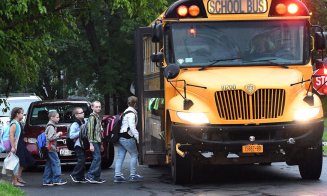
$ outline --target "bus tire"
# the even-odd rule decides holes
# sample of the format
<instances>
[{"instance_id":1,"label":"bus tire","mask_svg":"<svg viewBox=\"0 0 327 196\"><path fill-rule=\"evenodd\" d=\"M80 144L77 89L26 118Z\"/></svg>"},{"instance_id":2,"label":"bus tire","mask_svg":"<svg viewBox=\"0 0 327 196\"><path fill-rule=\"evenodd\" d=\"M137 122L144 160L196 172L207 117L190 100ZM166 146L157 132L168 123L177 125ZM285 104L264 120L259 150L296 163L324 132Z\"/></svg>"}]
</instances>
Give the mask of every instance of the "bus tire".
<instances>
[{"instance_id":1,"label":"bus tire","mask_svg":"<svg viewBox=\"0 0 327 196\"><path fill-rule=\"evenodd\" d=\"M174 184L187 184L191 182L192 180L193 173L192 160L190 156L191 155L186 155L184 158L177 154L176 151L176 142L173 138L171 141L171 168L172 176Z\"/></svg>"},{"instance_id":2,"label":"bus tire","mask_svg":"<svg viewBox=\"0 0 327 196\"><path fill-rule=\"evenodd\" d=\"M101 165L102 169L106 169L110 167L112 164L114 160L114 146L110 141L106 146L106 148L104 152L105 153L106 153L102 161L101 160Z\"/></svg>"},{"instance_id":3,"label":"bus tire","mask_svg":"<svg viewBox=\"0 0 327 196\"><path fill-rule=\"evenodd\" d=\"M320 178L322 169L323 157L322 149L322 145L321 144L312 149L305 149L303 153L305 154L299 162L299 169L302 179L313 180L317 180Z\"/></svg>"}]
</instances>

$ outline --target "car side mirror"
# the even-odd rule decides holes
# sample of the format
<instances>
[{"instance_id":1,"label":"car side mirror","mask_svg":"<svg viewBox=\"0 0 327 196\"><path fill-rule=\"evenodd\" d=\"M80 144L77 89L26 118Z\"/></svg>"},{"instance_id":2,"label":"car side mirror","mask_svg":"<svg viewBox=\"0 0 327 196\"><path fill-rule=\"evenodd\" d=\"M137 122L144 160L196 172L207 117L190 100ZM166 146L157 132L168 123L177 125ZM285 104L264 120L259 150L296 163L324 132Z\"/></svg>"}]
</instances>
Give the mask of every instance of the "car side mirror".
<instances>
[{"instance_id":1,"label":"car side mirror","mask_svg":"<svg viewBox=\"0 0 327 196\"><path fill-rule=\"evenodd\" d=\"M151 56L151 61L156 63L160 63L163 62L164 56L162 52L157 52L159 53L153 53Z\"/></svg>"},{"instance_id":2,"label":"car side mirror","mask_svg":"<svg viewBox=\"0 0 327 196\"><path fill-rule=\"evenodd\" d=\"M314 47L315 45L315 50L324 50L326 47L326 42L324 34L326 33L319 32L315 32L314 38L315 40L314 45L315 43Z\"/></svg>"},{"instance_id":3,"label":"car side mirror","mask_svg":"<svg viewBox=\"0 0 327 196\"><path fill-rule=\"evenodd\" d=\"M173 79L177 77L180 71L180 70L179 66L172 64L173 65L168 65L164 70L164 77L168 79Z\"/></svg>"},{"instance_id":4,"label":"car side mirror","mask_svg":"<svg viewBox=\"0 0 327 196\"><path fill-rule=\"evenodd\" d=\"M163 31L162 24L160 23L154 23L156 24L152 25L152 42L157 43L161 42L163 35Z\"/></svg>"}]
</instances>

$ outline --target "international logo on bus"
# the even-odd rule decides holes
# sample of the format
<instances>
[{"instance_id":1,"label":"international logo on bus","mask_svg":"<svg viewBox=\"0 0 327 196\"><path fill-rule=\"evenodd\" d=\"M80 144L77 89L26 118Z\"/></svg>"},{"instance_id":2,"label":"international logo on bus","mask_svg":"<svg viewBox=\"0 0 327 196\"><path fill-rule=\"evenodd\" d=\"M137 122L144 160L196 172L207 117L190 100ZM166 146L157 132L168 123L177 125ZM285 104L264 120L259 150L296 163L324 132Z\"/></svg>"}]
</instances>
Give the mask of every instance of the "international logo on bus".
<instances>
[{"instance_id":1,"label":"international logo on bus","mask_svg":"<svg viewBox=\"0 0 327 196\"><path fill-rule=\"evenodd\" d=\"M245 90L244 88L245 92L249 95L251 95L255 92L256 88L255 85L251 84L247 84L246 86L245 84Z\"/></svg>"},{"instance_id":2,"label":"international logo on bus","mask_svg":"<svg viewBox=\"0 0 327 196\"><path fill-rule=\"evenodd\" d=\"M208 13L213 14L257 14L264 13L267 11L268 5L267 0L208 0L208 4L207 7Z\"/></svg>"}]
</instances>

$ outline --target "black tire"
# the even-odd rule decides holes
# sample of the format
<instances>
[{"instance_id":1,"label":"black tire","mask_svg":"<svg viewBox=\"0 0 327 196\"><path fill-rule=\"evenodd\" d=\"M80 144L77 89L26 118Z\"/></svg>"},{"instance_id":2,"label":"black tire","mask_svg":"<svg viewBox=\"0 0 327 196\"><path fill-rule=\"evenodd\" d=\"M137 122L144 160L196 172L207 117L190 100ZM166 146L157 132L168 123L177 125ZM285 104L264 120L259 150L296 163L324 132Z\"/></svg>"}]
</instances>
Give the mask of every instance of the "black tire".
<instances>
[{"instance_id":1,"label":"black tire","mask_svg":"<svg viewBox=\"0 0 327 196\"><path fill-rule=\"evenodd\" d=\"M188 155L187 154L184 158L178 155L176 151L176 142L173 138L171 141L171 154L172 158L171 163L171 168L172 176L174 184L187 184L191 182L192 181L193 173L192 160L190 156Z\"/></svg>"},{"instance_id":2,"label":"black tire","mask_svg":"<svg viewBox=\"0 0 327 196\"><path fill-rule=\"evenodd\" d=\"M114 146L110 141L107 146L107 149L105 149L105 153L107 153L104 157L102 161L101 160L101 165L102 169L106 169L110 167L112 164L114 160Z\"/></svg>"},{"instance_id":3,"label":"black tire","mask_svg":"<svg viewBox=\"0 0 327 196\"><path fill-rule=\"evenodd\" d=\"M299 162L299 169L302 179L313 180L317 180L320 178L322 169L323 157L322 148L321 144L316 147L311 149L305 149L303 153L304 153L302 158Z\"/></svg>"}]
</instances>

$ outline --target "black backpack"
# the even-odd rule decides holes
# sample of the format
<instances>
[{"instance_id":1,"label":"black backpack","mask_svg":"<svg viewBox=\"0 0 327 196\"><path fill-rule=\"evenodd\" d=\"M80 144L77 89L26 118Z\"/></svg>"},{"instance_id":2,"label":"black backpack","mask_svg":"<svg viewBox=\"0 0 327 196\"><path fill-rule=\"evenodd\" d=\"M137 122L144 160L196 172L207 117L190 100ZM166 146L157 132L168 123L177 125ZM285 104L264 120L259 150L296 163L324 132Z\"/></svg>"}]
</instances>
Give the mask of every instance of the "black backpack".
<instances>
[{"instance_id":1,"label":"black backpack","mask_svg":"<svg viewBox=\"0 0 327 196\"><path fill-rule=\"evenodd\" d=\"M82 148L86 150L90 148L90 144L88 138L88 127L89 119L86 123L82 124L80 128L79 139L81 145L81 149ZM96 124L96 123L94 123L94 127L93 131L95 130ZM94 121L96 122L96 120ZM94 134L93 135L94 137Z\"/></svg>"},{"instance_id":2,"label":"black backpack","mask_svg":"<svg viewBox=\"0 0 327 196\"><path fill-rule=\"evenodd\" d=\"M130 113L135 113L132 111L129 111L125 112L121 115L116 115L116 117L113 123L113 125L111 129L111 137L109 141L114 144L118 142L120 137L120 132L122 124L123 117L127 114Z\"/></svg>"},{"instance_id":3,"label":"black backpack","mask_svg":"<svg viewBox=\"0 0 327 196\"><path fill-rule=\"evenodd\" d=\"M75 146L76 139L71 139L70 136L70 129L72 124L68 126L67 133L66 141L66 145L69 150L74 150L74 146Z\"/></svg>"}]
</instances>

